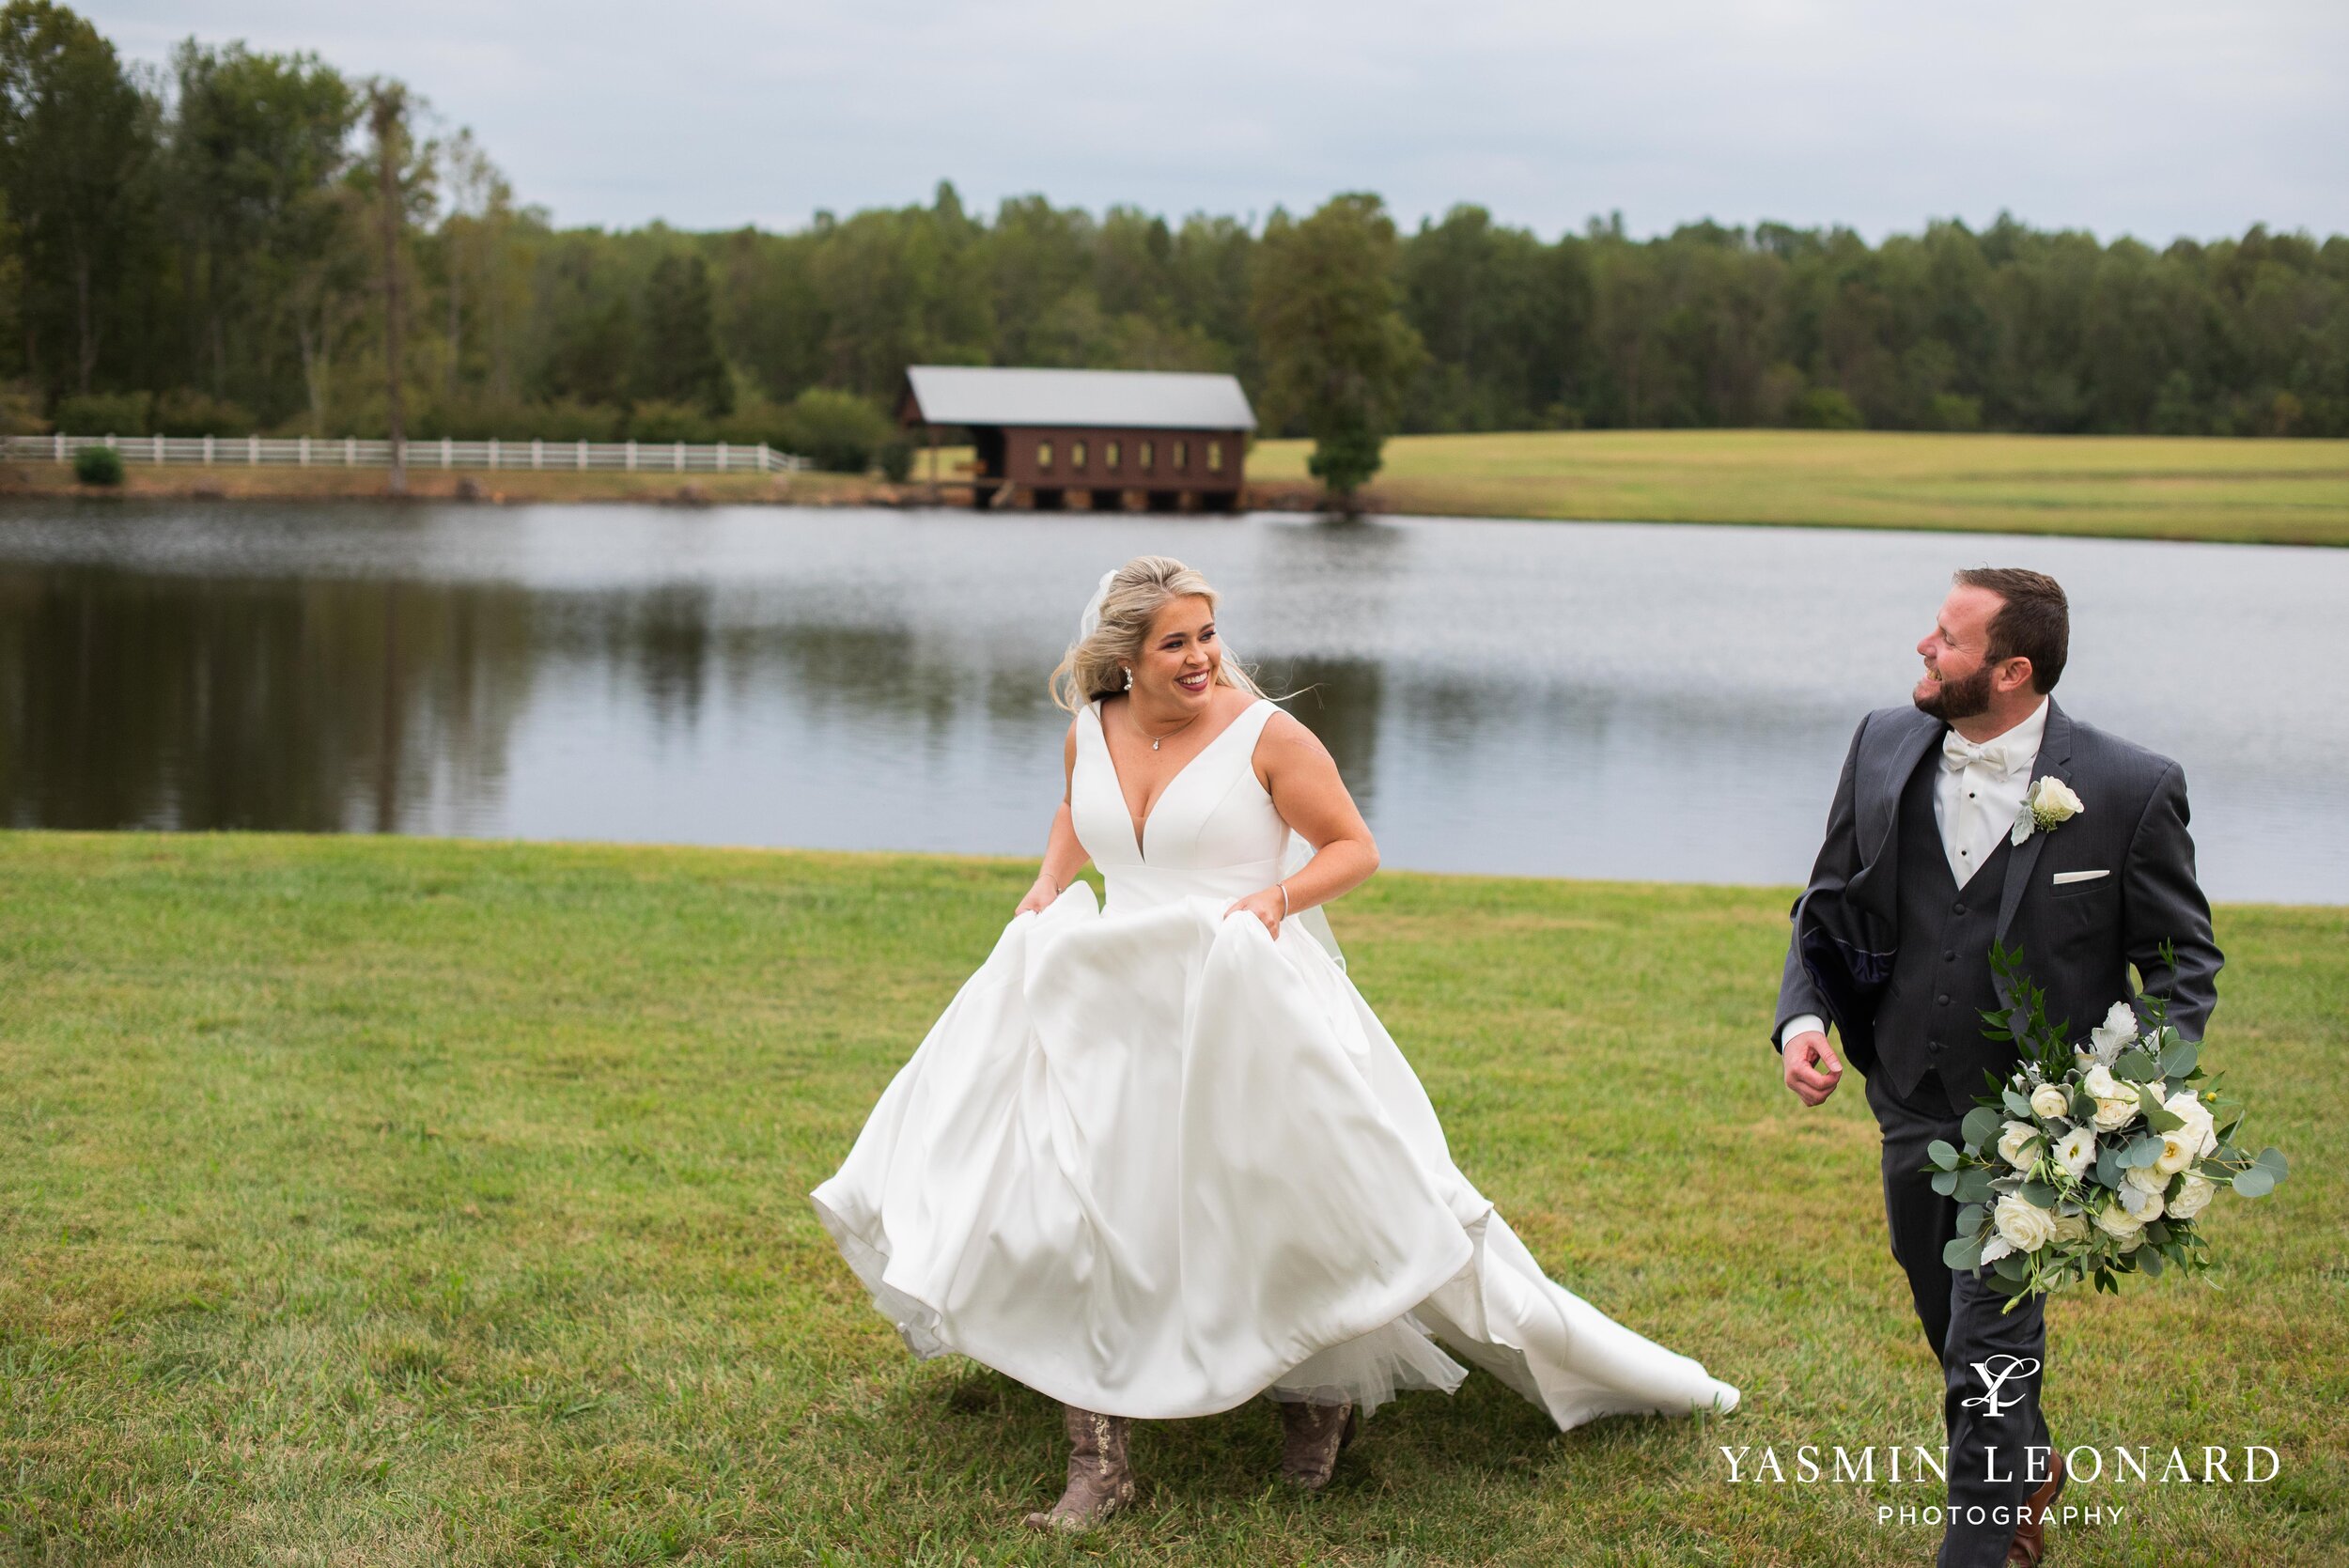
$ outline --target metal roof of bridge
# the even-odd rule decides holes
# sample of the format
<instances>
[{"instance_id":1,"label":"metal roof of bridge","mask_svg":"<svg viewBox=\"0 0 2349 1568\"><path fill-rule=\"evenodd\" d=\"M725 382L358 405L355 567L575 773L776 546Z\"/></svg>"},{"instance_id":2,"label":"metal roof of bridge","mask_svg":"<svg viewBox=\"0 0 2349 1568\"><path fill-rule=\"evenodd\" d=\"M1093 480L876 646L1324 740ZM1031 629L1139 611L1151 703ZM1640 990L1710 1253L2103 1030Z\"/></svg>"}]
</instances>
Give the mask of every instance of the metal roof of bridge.
<instances>
[{"instance_id":1,"label":"metal roof of bridge","mask_svg":"<svg viewBox=\"0 0 2349 1568\"><path fill-rule=\"evenodd\" d=\"M1100 370L916 365L906 371L911 396L923 422L937 425L1221 429L1254 429L1257 421L1237 379L1226 374Z\"/></svg>"}]
</instances>

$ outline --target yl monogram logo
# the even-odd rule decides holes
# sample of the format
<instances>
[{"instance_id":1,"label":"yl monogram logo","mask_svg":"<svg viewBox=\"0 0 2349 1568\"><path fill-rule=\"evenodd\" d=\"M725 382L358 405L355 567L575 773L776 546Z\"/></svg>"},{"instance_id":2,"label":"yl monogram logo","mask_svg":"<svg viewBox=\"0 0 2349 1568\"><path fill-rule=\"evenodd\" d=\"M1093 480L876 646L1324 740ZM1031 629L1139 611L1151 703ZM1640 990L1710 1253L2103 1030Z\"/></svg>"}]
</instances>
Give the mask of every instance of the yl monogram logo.
<instances>
[{"instance_id":1,"label":"yl monogram logo","mask_svg":"<svg viewBox=\"0 0 2349 1568\"><path fill-rule=\"evenodd\" d=\"M2002 1390L2011 1380L2028 1377L2041 1369L2040 1359L2001 1356L1971 1363L1972 1369L1984 1384L1985 1392L1962 1401L1963 1407L1981 1409L1986 1419L1998 1419L2007 1408L2021 1402L2024 1394L2003 1395Z\"/></svg>"}]
</instances>

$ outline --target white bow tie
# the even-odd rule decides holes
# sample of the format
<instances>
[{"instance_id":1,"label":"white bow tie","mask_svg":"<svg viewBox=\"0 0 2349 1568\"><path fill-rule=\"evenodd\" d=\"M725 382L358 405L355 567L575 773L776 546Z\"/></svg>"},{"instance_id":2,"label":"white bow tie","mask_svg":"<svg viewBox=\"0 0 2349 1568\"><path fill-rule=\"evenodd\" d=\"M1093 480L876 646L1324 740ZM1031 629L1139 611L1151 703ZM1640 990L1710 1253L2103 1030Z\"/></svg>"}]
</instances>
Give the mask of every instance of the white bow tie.
<instances>
[{"instance_id":1,"label":"white bow tie","mask_svg":"<svg viewBox=\"0 0 2349 1568\"><path fill-rule=\"evenodd\" d=\"M2030 758L2016 755L2018 748L2009 744L2009 737L2001 737L1987 742L1978 744L1966 739L1952 729L1945 733L1942 743L1944 768L1952 771L1961 770L1970 765L1980 763L2000 776L2011 774L2019 768L2028 766Z\"/></svg>"}]
</instances>

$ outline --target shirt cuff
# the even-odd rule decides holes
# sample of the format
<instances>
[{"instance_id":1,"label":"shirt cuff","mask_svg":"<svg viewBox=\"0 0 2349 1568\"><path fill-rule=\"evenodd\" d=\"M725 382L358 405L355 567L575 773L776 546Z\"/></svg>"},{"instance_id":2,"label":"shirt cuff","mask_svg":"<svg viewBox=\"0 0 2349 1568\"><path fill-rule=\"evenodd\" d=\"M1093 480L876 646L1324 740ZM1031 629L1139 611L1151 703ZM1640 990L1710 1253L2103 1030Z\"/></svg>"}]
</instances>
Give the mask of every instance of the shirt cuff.
<instances>
[{"instance_id":1,"label":"shirt cuff","mask_svg":"<svg viewBox=\"0 0 2349 1568\"><path fill-rule=\"evenodd\" d=\"M1827 1025L1822 1018L1814 1015L1802 1015L1790 1019L1781 1032L1779 1039L1781 1050L1785 1043L1801 1034L1812 1032L1826 1032Z\"/></svg>"}]
</instances>

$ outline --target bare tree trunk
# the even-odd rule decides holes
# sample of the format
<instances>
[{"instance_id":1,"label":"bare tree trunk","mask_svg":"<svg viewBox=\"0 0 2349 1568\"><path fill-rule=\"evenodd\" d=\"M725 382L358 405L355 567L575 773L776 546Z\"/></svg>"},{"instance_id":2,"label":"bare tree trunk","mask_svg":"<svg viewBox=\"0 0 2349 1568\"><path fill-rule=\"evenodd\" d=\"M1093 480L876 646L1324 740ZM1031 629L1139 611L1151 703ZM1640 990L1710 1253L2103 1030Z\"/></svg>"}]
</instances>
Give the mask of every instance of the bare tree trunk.
<instances>
[{"instance_id":1,"label":"bare tree trunk","mask_svg":"<svg viewBox=\"0 0 2349 1568\"><path fill-rule=\"evenodd\" d=\"M90 393L97 354L96 342L90 309L90 264L86 251L77 250L74 262L78 346L78 391L86 396Z\"/></svg>"},{"instance_id":2,"label":"bare tree trunk","mask_svg":"<svg viewBox=\"0 0 2349 1568\"><path fill-rule=\"evenodd\" d=\"M326 435L325 421L329 372L327 329L331 305L323 297L319 309L319 319L315 332L307 314L297 308L295 314L296 331L303 360L303 376L310 408L312 433L319 436Z\"/></svg>"},{"instance_id":3,"label":"bare tree trunk","mask_svg":"<svg viewBox=\"0 0 2349 1568\"><path fill-rule=\"evenodd\" d=\"M399 240L401 232L400 168L403 91L395 84L376 89L372 113L373 128L378 145L381 237L383 251L384 323L389 448L389 491L395 495L405 495L404 347Z\"/></svg>"},{"instance_id":4,"label":"bare tree trunk","mask_svg":"<svg viewBox=\"0 0 2349 1568\"><path fill-rule=\"evenodd\" d=\"M224 326L220 310L215 303L211 310L210 331L212 352L214 363L213 383L215 397L226 398L228 383Z\"/></svg>"},{"instance_id":5,"label":"bare tree trunk","mask_svg":"<svg viewBox=\"0 0 2349 1568\"><path fill-rule=\"evenodd\" d=\"M449 282L448 318L448 343L445 371L445 397L453 405L458 395L461 336L458 277L452 273Z\"/></svg>"}]
</instances>

